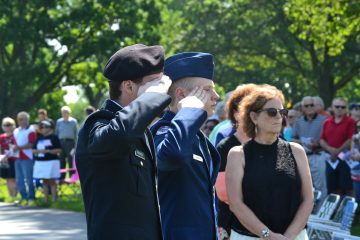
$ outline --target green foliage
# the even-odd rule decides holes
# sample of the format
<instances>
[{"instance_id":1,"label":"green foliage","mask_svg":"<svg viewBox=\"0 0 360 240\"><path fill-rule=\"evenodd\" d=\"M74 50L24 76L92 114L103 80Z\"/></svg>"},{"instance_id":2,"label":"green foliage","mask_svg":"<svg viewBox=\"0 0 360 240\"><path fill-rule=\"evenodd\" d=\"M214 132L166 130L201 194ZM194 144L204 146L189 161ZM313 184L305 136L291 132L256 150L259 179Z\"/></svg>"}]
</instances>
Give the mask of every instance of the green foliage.
<instances>
[{"instance_id":1,"label":"green foliage","mask_svg":"<svg viewBox=\"0 0 360 240\"><path fill-rule=\"evenodd\" d=\"M218 84L224 87L226 91L233 89L241 83L267 83L272 84L283 90L288 99L294 102L298 101L305 95L321 95L328 104L338 89L342 88L351 80L359 78L360 65L359 52L359 31L358 16L359 4L347 4L344 0L331 6L330 1L316 1L319 5L313 6L313 1L304 1L288 0L272 1L230 0L224 1L208 0L204 1L190 0L188 1L169 1L166 9L162 11L163 24L162 29L168 30L173 29L169 34L162 35L161 42L167 47L167 51L171 53L182 51L206 51L214 54L216 66L216 79ZM336 17L340 17L341 21L325 19L326 14ZM313 29L315 30L303 37L304 33ZM325 25L319 24L320 19ZM326 11L321 10L326 5ZM310 15L305 11L311 11Z\"/></svg>"},{"instance_id":2,"label":"green foliage","mask_svg":"<svg viewBox=\"0 0 360 240\"><path fill-rule=\"evenodd\" d=\"M86 98L82 97L75 103L70 103L69 106L72 110L72 117L76 118L80 126L84 120L86 116L85 112L85 108L89 105L87 101L86 102Z\"/></svg>"},{"instance_id":3,"label":"green foliage","mask_svg":"<svg viewBox=\"0 0 360 240\"><path fill-rule=\"evenodd\" d=\"M279 87L291 101L296 102L304 95L321 95L328 104L338 90L344 89L338 94L352 94L344 88L349 82L359 80L360 66L360 34L360 1L306 0L280 0L276 1L254 0L144 0L126 1L90 0L28 1L24 2L0 0L0 83L0 117L7 115L14 116L20 110L30 111L34 117L35 108L44 107L53 115L58 112L59 106L64 104L61 98L61 87L68 85L81 85L87 102L97 107L107 94L107 84L102 74L102 70L108 58L119 48L133 43L156 44L161 43L165 47L167 56L182 51L204 51L213 53L215 57L217 85L223 87L226 92L243 83L268 83Z\"/></svg>"},{"instance_id":4,"label":"green foliage","mask_svg":"<svg viewBox=\"0 0 360 240\"><path fill-rule=\"evenodd\" d=\"M360 28L360 24L359 5L354 2L326 0L317 0L313 1L305 0L289 0L284 5L284 10L286 14L293 23L289 26L290 31L297 34L300 39L313 42L316 50L326 51L331 56L335 56L341 54L345 47L344 45L353 34L359 32Z\"/></svg>"},{"instance_id":5,"label":"green foliage","mask_svg":"<svg viewBox=\"0 0 360 240\"><path fill-rule=\"evenodd\" d=\"M82 62L73 64L70 70L70 78L75 80L81 86L84 91L83 97L85 97L89 104L95 106L99 106L101 101L108 92L108 86L107 82L105 78L102 74L100 65L94 61L88 61L86 62Z\"/></svg>"},{"instance_id":6,"label":"green foliage","mask_svg":"<svg viewBox=\"0 0 360 240\"><path fill-rule=\"evenodd\" d=\"M50 118L55 122L61 115L60 110L62 106L66 105L65 101L64 100L64 95L67 93L63 90L59 89L60 90L55 90L49 93L44 94L39 102L33 106L30 111L31 121L32 122L36 122L38 121L37 116L37 112L40 108L48 110L47 111L49 119Z\"/></svg>"},{"instance_id":7,"label":"green foliage","mask_svg":"<svg viewBox=\"0 0 360 240\"><path fill-rule=\"evenodd\" d=\"M159 34L156 29L160 21L159 12L153 0L143 0L133 1L121 0L117 1L97 0L73 0L45 1L37 0L22 2L0 0L0 117L7 115L14 116L20 109L29 111L41 100L45 93L50 93L66 85L81 84L88 85L98 78L99 69L87 74L86 78L79 80L78 74L72 75L76 69L73 64L90 62L91 69L94 61L98 66L103 66L111 54L122 46L139 42L154 44L159 41ZM53 106L49 105L44 108L50 108Z\"/></svg>"},{"instance_id":8,"label":"green foliage","mask_svg":"<svg viewBox=\"0 0 360 240\"><path fill-rule=\"evenodd\" d=\"M225 96L226 93L224 88L221 86L217 84L215 84L215 90L218 94L220 99L223 100Z\"/></svg>"}]
</instances>

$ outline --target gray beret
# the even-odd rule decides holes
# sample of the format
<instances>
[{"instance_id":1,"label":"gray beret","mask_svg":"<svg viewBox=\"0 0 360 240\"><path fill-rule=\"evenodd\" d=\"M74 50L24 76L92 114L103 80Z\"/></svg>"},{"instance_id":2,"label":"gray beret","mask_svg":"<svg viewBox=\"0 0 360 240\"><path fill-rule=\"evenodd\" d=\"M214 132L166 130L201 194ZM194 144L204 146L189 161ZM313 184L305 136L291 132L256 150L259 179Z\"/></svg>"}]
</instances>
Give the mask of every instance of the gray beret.
<instances>
[{"instance_id":1,"label":"gray beret","mask_svg":"<svg viewBox=\"0 0 360 240\"><path fill-rule=\"evenodd\" d=\"M110 81L120 82L124 80L134 80L145 76L154 73L162 71L164 66L164 50L162 46L158 45L152 46L148 46L141 44L130 45L119 50L113 55L111 56L104 69L103 74L106 78Z\"/></svg>"}]
</instances>

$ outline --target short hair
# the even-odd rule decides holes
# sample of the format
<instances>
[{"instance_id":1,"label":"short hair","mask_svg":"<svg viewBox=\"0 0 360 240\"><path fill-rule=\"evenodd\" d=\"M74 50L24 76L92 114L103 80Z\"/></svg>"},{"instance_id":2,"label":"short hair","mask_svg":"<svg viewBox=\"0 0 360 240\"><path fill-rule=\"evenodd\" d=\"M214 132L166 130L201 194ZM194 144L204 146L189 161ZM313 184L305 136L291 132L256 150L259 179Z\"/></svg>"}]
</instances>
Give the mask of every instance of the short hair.
<instances>
[{"instance_id":1,"label":"short hair","mask_svg":"<svg viewBox=\"0 0 360 240\"><path fill-rule=\"evenodd\" d=\"M318 103L319 104L323 107L325 106L324 103L323 99L319 96L313 96L313 101Z\"/></svg>"},{"instance_id":2,"label":"short hair","mask_svg":"<svg viewBox=\"0 0 360 240\"><path fill-rule=\"evenodd\" d=\"M125 81L108 81L109 87L109 93L110 99L115 100L119 99L119 96L120 98L122 92L120 88L121 84ZM143 76L142 78L139 78L131 80L132 81L136 84L140 84L143 80ZM154 74L159 72L158 71L154 73Z\"/></svg>"},{"instance_id":3,"label":"short hair","mask_svg":"<svg viewBox=\"0 0 360 240\"><path fill-rule=\"evenodd\" d=\"M16 123L14 119L9 117L6 117L2 119L2 125L6 125L9 124L13 126L14 128L16 125Z\"/></svg>"},{"instance_id":4,"label":"short hair","mask_svg":"<svg viewBox=\"0 0 360 240\"><path fill-rule=\"evenodd\" d=\"M17 118L21 117L22 116L26 118L28 121L30 119L30 115L26 112L24 111L22 111L17 114Z\"/></svg>"},{"instance_id":5,"label":"short hair","mask_svg":"<svg viewBox=\"0 0 360 240\"><path fill-rule=\"evenodd\" d=\"M343 101L347 106L347 100L343 97L335 97L332 101L332 105L334 102L334 101L338 100Z\"/></svg>"},{"instance_id":6,"label":"short hair","mask_svg":"<svg viewBox=\"0 0 360 240\"><path fill-rule=\"evenodd\" d=\"M61 107L61 112L65 111L71 113L71 111L70 107L66 106L62 106L64 107Z\"/></svg>"},{"instance_id":7,"label":"short hair","mask_svg":"<svg viewBox=\"0 0 360 240\"><path fill-rule=\"evenodd\" d=\"M95 111L96 109L92 106L90 105L85 108L85 112L88 116L89 115Z\"/></svg>"},{"instance_id":8,"label":"short hair","mask_svg":"<svg viewBox=\"0 0 360 240\"><path fill-rule=\"evenodd\" d=\"M254 84L250 83L252 84L246 84L240 85L233 91L226 104L227 114L228 117L234 126L237 122L234 116L235 113L238 112L238 108L240 103L244 97L251 93L252 91L258 87L258 85Z\"/></svg>"},{"instance_id":9,"label":"short hair","mask_svg":"<svg viewBox=\"0 0 360 240\"><path fill-rule=\"evenodd\" d=\"M177 100L176 101L175 92L177 88L182 87L188 90L189 91L191 91L194 85L194 83L191 77L187 77L174 81L172 81L171 85L168 90L168 94L172 99L170 106L174 106L175 105Z\"/></svg>"},{"instance_id":10,"label":"short hair","mask_svg":"<svg viewBox=\"0 0 360 240\"><path fill-rule=\"evenodd\" d=\"M39 109L37 113L40 114L47 115L47 111L44 109Z\"/></svg>"},{"instance_id":11,"label":"short hair","mask_svg":"<svg viewBox=\"0 0 360 240\"><path fill-rule=\"evenodd\" d=\"M280 100L283 105L285 101L283 93L279 90L274 87L272 88L259 88L255 90L245 97L242 101L239 107L240 117L243 124L243 129L246 135L253 139L256 135L256 127L250 116L250 112L256 112L262 109L262 108L268 101L276 98Z\"/></svg>"},{"instance_id":12,"label":"short hair","mask_svg":"<svg viewBox=\"0 0 360 240\"><path fill-rule=\"evenodd\" d=\"M298 102L294 104L292 108L297 111L301 112L302 108L301 110L301 104L302 106L301 102Z\"/></svg>"},{"instance_id":13,"label":"short hair","mask_svg":"<svg viewBox=\"0 0 360 240\"><path fill-rule=\"evenodd\" d=\"M306 96L302 98L301 105L304 106L304 102L307 100L309 100L313 102L314 102L314 97L310 96Z\"/></svg>"}]
</instances>

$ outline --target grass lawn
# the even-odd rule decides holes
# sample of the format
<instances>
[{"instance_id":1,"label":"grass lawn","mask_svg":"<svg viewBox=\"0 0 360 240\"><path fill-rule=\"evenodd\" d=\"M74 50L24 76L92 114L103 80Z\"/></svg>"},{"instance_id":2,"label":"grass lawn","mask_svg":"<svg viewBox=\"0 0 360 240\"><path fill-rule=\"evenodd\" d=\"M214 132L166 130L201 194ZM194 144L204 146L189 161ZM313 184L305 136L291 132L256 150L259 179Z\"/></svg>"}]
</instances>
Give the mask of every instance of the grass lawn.
<instances>
[{"instance_id":1,"label":"grass lawn","mask_svg":"<svg viewBox=\"0 0 360 240\"><path fill-rule=\"evenodd\" d=\"M352 232L352 235L360 236L360 223L358 220L358 222L353 224L351 232Z\"/></svg>"},{"instance_id":2,"label":"grass lawn","mask_svg":"<svg viewBox=\"0 0 360 240\"><path fill-rule=\"evenodd\" d=\"M78 183L71 186L64 184L58 187L59 196L58 201L54 202L50 202L50 204L46 204L44 201L44 196L41 188L37 188L36 193L36 202L37 206L42 207L47 207L56 209L60 209L79 212L84 212L84 207L81 194L80 188L80 184ZM8 195L7 190L6 183L4 179L0 179L0 202L12 202L12 199ZM21 200L20 199L19 193L17 199L17 200Z\"/></svg>"},{"instance_id":3,"label":"grass lawn","mask_svg":"<svg viewBox=\"0 0 360 240\"><path fill-rule=\"evenodd\" d=\"M84 207L80 190L80 184L75 185L71 186L64 185L60 186L60 195L58 201L49 205L46 205L43 200L43 196L42 189L37 189L36 194L36 198L37 198L36 202L39 207L48 207L56 209L60 209L80 212L84 212ZM0 202L11 202L11 200L8 196L5 179L0 179ZM360 236L360 222L358 217L357 221L353 223L352 232L353 235ZM358 210L358 214L360 214L360 207Z\"/></svg>"}]
</instances>

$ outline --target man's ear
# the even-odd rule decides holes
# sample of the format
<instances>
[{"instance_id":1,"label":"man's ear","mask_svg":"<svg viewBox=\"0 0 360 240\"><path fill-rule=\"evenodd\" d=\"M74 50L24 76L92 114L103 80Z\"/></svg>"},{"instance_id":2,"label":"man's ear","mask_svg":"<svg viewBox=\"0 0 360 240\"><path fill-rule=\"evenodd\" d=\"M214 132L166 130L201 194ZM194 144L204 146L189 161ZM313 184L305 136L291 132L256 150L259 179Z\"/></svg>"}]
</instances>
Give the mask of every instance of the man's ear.
<instances>
[{"instance_id":1,"label":"man's ear","mask_svg":"<svg viewBox=\"0 0 360 240\"><path fill-rule=\"evenodd\" d=\"M133 84L131 80L125 80L121 82L120 87L121 92L125 92L129 94L130 93L133 91Z\"/></svg>"},{"instance_id":2,"label":"man's ear","mask_svg":"<svg viewBox=\"0 0 360 240\"><path fill-rule=\"evenodd\" d=\"M176 99L181 100L186 97L185 93L185 89L180 87L178 87L177 89L176 87L175 93Z\"/></svg>"}]
</instances>

